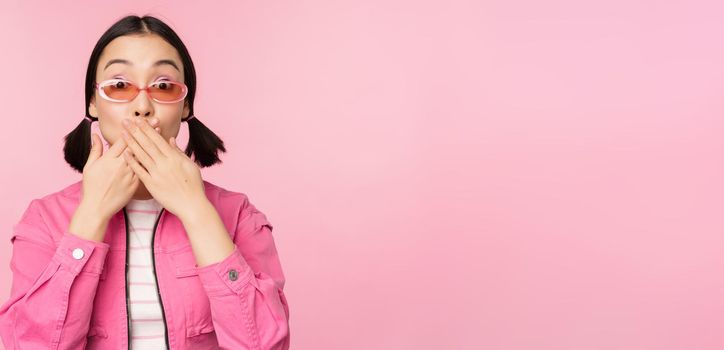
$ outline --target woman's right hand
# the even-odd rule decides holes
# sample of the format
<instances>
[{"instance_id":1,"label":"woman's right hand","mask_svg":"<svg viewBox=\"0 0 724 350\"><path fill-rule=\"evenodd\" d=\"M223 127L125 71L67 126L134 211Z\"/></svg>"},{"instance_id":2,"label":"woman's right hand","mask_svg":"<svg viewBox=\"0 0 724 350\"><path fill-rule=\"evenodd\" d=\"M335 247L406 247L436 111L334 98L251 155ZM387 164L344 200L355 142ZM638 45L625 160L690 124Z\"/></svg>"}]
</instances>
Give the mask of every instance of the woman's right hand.
<instances>
[{"instance_id":1,"label":"woman's right hand","mask_svg":"<svg viewBox=\"0 0 724 350\"><path fill-rule=\"evenodd\" d=\"M126 141L121 138L107 150L104 152L100 137L95 132L91 136L93 144L88 158L83 170L82 189L83 187L81 206L93 209L98 216L104 220L108 220L129 202L139 186L140 179L122 156L127 147Z\"/></svg>"}]
</instances>

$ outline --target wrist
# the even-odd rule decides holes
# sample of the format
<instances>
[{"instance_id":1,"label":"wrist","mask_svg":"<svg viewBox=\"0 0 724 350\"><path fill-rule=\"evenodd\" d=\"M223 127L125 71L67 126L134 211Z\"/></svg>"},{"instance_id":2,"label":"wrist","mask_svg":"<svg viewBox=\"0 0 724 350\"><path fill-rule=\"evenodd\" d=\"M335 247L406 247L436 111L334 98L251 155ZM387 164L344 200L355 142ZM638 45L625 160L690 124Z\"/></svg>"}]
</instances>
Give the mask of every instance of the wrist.
<instances>
[{"instance_id":1,"label":"wrist","mask_svg":"<svg viewBox=\"0 0 724 350\"><path fill-rule=\"evenodd\" d=\"M181 216L179 218L183 225L187 227L193 226L204 225L205 222L208 222L208 218L212 215L216 214L216 210L208 199L204 198L204 199L197 201L196 204L189 208L189 210Z\"/></svg>"},{"instance_id":2,"label":"wrist","mask_svg":"<svg viewBox=\"0 0 724 350\"><path fill-rule=\"evenodd\" d=\"M86 203L81 202L81 203L76 210L72 218L68 229L71 233L86 239L97 241L103 241L105 235L105 231L109 220L103 215L99 213L90 206Z\"/></svg>"}]
</instances>

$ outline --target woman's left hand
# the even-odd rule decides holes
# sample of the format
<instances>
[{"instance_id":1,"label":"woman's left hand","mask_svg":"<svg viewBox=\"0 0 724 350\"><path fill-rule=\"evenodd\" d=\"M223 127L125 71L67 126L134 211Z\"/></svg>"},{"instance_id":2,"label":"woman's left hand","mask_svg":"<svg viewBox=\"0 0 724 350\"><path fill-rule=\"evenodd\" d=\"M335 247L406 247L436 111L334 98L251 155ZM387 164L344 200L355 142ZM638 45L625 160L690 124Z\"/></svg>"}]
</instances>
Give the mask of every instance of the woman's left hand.
<instances>
[{"instance_id":1,"label":"woman's left hand","mask_svg":"<svg viewBox=\"0 0 724 350\"><path fill-rule=\"evenodd\" d=\"M149 192L164 208L180 218L187 217L194 214L194 209L204 205L207 200L199 167L177 145L174 136L167 141L145 120L134 116L132 120L125 119L122 134L128 145L128 149L124 153L124 157L133 170L139 177ZM127 126L126 121L130 121Z\"/></svg>"}]
</instances>

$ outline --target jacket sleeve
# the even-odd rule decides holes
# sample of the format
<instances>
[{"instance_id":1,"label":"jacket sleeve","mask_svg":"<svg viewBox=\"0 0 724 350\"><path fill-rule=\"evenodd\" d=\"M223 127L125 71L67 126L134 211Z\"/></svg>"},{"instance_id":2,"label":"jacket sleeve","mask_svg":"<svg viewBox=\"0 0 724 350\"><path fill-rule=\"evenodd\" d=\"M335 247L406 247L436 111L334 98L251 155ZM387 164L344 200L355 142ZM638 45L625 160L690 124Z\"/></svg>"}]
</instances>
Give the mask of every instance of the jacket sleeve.
<instances>
[{"instance_id":1,"label":"jacket sleeve","mask_svg":"<svg viewBox=\"0 0 724 350\"><path fill-rule=\"evenodd\" d=\"M66 231L59 233L50 231L39 210L39 199L33 199L20 220L13 228L14 233L11 237L12 253L10 264L12 275L12 284L9 298L0 308L0 334L6 350L27 349L81 349L85 347L94 298L100 276L109 247L107 243L83 239ZM60 236L58 243L52 238Z\"/></svg>"},{"instance_id":2,"label":"jacket sleeve","mask_svg":"<svg viewBox=\"0 0 724 350\"><path fill-rule=\"evenodd\" d=\"M212 318L218 342L222 349L285 350L290 347L289 308L283 290L285 280L272 233L273 226L269 222L264 214L247 201L246 209L241 211L234 237L235 248L229 256L220 262L198 268L200 278L210 301Z\"/></svg>"}]
</instances>

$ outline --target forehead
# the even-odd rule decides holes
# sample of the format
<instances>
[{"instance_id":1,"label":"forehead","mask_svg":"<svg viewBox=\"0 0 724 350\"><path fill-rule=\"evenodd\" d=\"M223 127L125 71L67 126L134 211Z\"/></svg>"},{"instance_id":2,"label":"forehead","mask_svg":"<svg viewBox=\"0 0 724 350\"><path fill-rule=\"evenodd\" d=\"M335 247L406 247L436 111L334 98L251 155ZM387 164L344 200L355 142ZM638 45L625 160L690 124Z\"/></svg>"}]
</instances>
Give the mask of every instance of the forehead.
<instances>
[{"instance_id":1,"label":"forehead","mask_svg":"<svg viewBox=\"0 0 724 350\"><path fill-rule=\"evenodd\" d=\"M176 49L160 37L156 35L143 35L141 36L122 36L114 39L105 47L98 61L97 74L101 75L105 73L125 71L141 74L158 70L173 72L181 76L183 71L182 63L179 55ZM163 59L174 61L179 70L178 72L172 65L165 65L153 66L158 61ZM130 65L121 63L112 63L106 67L109 62L118 59L126 60L131 63Z\"/></svg>"}]
</instances>

